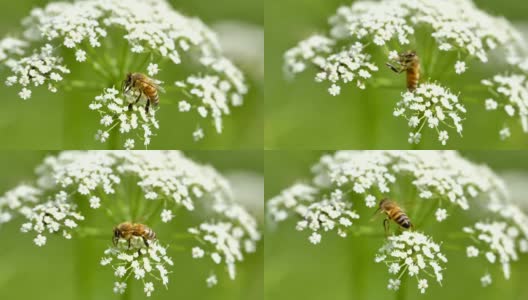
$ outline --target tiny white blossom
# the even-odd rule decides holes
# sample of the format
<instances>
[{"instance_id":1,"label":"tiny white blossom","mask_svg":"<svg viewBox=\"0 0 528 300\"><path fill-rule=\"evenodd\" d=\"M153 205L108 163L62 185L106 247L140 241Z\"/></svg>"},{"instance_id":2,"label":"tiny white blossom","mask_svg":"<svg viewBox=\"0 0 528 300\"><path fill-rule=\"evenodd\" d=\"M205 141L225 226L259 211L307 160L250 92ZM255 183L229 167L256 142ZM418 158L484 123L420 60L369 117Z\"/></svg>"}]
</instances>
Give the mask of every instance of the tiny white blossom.
<instances>
[{"instance_id":1,"label":"tiny white blossom","mask_svg":"<svg viewBox=\"0 0 528 300\"><path fill-rule=\"evenodd\" d=\"M195 141L196 141L200 140L204 138L204 134L202 129L200 128L196 129L193 133L193 137Z\"/></svg>"},{"instance_id":2,"label":"tiny white blossom","mask_svg":"<svg viewBox=\"0 0 528 300\"><path fill-rule=\"evenodd\" d=\"M501 140L504 140L509 138L510 136L511 138L511 133L509 128L507 127L503 127L500 131L499 133Z\"/></svg>"},{"instance_id":3,"label":"tiny white blossom","mask_svg":"<svg viewBox=\"0 0 528 300\"><path fill-rule=\"evenodd\" d=\"M341 90L340 86L339 86L335 84L334 84L328 89L329 93L333 96L336 96L340 94L340 90Z\"/></svg>"},{"instance_id":4,"label":"tiny white blossom","mask_svg":"<svg viewBox=\"0 0 528 300\"><path fill-rule=\"evenodd\" d=\"M441 222L447 218L448 214L447 215L447 210L442 208L438 208L435 213L435 216L438 222Z\"/></svg>"},{"instance_id":5,"label":"tiny white blossom","mask_svg":"<svg viewBox=\"0 0 528 300\"><path fill-rule=\"evenodd\" d=\"M192 258L196 259L198 258L202 258L204 256L205 252L204 250L199 247L193 247L192 250Z\"/></svg>"},{"instance_id":6,"label":"tiny white blossom","mask_svg":"<svg viewBox=\"0 0 528 300\"><path fill-rule=\"evenodd\" d=\"M187 101L183 100L181 101L180 101L178 105L179 105L179 111L182 112L186 112L190 111L191 107L191 106Z\"/></svg>"},{"instance_id":7,"label":"tiny white blossom","mask_svg":"<svg viewBox=\"0 0 528 300\"><path fill-rule=\"evenodd\" d=\"M76 58L76 59L78 62L82 62L86 61L86 52L84 50L80 49L78 50L77 50L75 54Z\"/></svg>"},{"instance_id":8,"label":"tiny white blossom","mask_svg":"<svg viewBox=\"0 0 528 300\"><path fill-rule=\"evenodd\" d=\"M172 211L167 209L164 209L161 213L161 218L162 222L166 223L172 220L174 216L172 213Z\"/></svg>"},{"instance_id":9,"label":"tiny white blossom","mask_svg":"<svg viewBox=\"0 0 528 300\"><path fill-rule=\"evenodd\" d=\"M19 94L20 98L24 100L26 100L30 98L32 93L31 90L27 89L28 88L23 88Z\"/></svg>"},{"instance_id":10,"label":"tiny white blossom","mask_svg":"<svg viewBox=\"0 0 528 300\"><path fill-rule=\"evenodd\" d=\"M46 237L39 234L34 240L34 243L38 246L40 247L46 244Z\"/></svg>"},{"instance_id":11,"label":"tiny white blossom","mask_svg":"<svg viewBox=\"0 0 528 300\"><path fill-rule=\"evenodd\" d=\"M479 251L476 247L472 246L470 246L466 248L466 251L467 257L477 257L479 253Z\"/></svg>"},{"instance_id":12,"label":"tiny white blossom","mask_svg":"<svg viewBox=\"0 0 528 300\"><path fill-rule=\"evenodd\" d=\"M128 139L125 141L124 148L128 150L129 150L134 148L135 146L135 140L133 139Z\"/></svg>"},{"instance_id":13,"label":"tiny white blossom","mask_svg":"<svg viewBox=\"0 0 528 300\"><path fill-rule=\"evenodd\" d=\"M126 292L127 284L124 282L115 282L114 285L114 290L113 288L114 293L119 294L124 294L125 290Z\"/></svg>"},{"instance_id":14,"label":"tiny white blossom","mask_svg":"<svg viewBox=\"0 0 528 300\"><path fill-rule=\"evenodd\" d=\"M420 279L418 282L418 290L419 288L422 294L426 292L424 291L428 288L428 284L427 279Z\"/></svg>"},{"instance_id":15,"label":"tiny white blossom","mask_svg":"<svg viewBox=\"0 0 528 300\"><path fill-rule=\"evenodd\" d=\"M492 279L490 274L487 274L483 276L480 280L483 287L489 286L492 282Z\"/></svg>"},{"instance_id":16,"label":"tiny white blossom","mask_svg":"<svg viewBox=\"0 0 528 300\"><path fill-rule=\"evenodd\" d=\"M366 206L369 207L374 207L376 205L377 201L377 200L374 195L369 195L365 198Z\"/></svg>"},{"instance_id":17,"label":"tiny white blossom","mask_svg":"<svg viewBox=\"0 0 528 300\"><path fill-rule=\"evenodd\" d=\"M399 279L389 279L389 282L387 287L389 290L393 290L395 291L399 289L401 282Z\"/></svg>"},{"instance_id":18,"label":"tiny white blossom","mask_svg":"<svg viewBox=\"0 0 528 300\"><path fill-rule=\"evenodd\" d=\"M496 110L498 106L498 103L494 100L490 98L485 100L485 106L486 110Z\"/></svg>"},{"instance_id":19,"label":"tiny white blossom","mask_svg":"<svg viewBox=\"0 0 528 300\"><path fill-rule=\"evenodd\" d=\"M152 293L154 290L154 286L152 282L146 282L144 285L144 291L147 297L150 297Z\"/></svg>"},{"instance_id":20,"label":"tiny white blossom","mask_svg":"<svg viewBox=\"0 0 528 300\"><path fill-rule=\"evenodd\" d=\"M206 280L207 287L211 288L212 287L216 285L217 285L218 281L216 275L213 275L209 276Z\"/></svg>"},{"instance_id":21,"label":"tiny white blossom","mask_svg":"<svg viewBox=\"0 0 528 300\"><path fill-rule=\"evenodd\" d=\"M455 70L456 74L461 74L465 72L467 70L466 63L462 61L457 61L455 65Z\"/></svg>"},{"instance_id":22,"label":"tiny white blossom","mask_svg":"<svg viewBox=\"0 0 528 300\"><path fill-rule=\"evenodd\" d=\"M313 232L309 239L312 244L319 244L321 240L321 235L315 232Z\"/></svg>"},{"instance_id":23,"label":"tiny white blossom","mask_svg":"<svg viewBox=\"0 0 528 300\"><path fill-rule=\"evenodd\" d=\"M152 63L150 63L147 68L147 74L148 72L149 76L153 76L157 75L159 71L158 66L158 64Z\"/></svg>"}]
</instances>

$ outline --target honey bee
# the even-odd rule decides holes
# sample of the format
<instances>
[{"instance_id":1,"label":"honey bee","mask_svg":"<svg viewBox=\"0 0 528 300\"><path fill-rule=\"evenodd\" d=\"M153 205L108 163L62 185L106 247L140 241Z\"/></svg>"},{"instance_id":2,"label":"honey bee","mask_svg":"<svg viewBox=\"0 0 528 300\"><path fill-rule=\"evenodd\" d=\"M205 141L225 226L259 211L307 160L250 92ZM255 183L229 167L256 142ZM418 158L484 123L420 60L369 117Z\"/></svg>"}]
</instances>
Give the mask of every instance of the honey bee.
<instances>
[{"instance_id":1,"label":"honey bee","mask_svg":"<svg viewBox=\"0 0 528 300\"><path fill-rule=\"evenodd\" d=\"M415 51L407 51L399 54L398 58L395 62L399 65L396 67L389 63L385 63L391 70L399 74L406 71L407 75L407 89L412 93L417 88L420 75L420 61Z\"/></svg>"},{"instance_id":2,"label":"honey bee","mask_svg":"<svg viewBox=\"0 0 528 300\"><path fill-rule=\"evenodd\" d=\"M113 232L113 243L115 247L119 240L123 239L127 240L128 244L128 248L130 248L131 240L133 236L142 238L144 242L146 247L150 247L148 241L156 240L156 233L152 229L145 225L137 223L124 222L114 227Z\"/></svg>"},{"instance_id":3,"label":"honey bee","mask_svg":"<svg viewBox=\"0 0 528 300\"><path fill-rule=\"evenodd\" d=\"M146 98L145 110L148 114L150 105L157 106L159 103L159 96L158 91L165 92L163 88L158 85L159 82L141 73L128 73L123 83L123 93L125 94L129 92L129 91L133 91L134 95L138 94L135 102L129 104L128 109L132 110L133 106L139 102L142 97Z\"/></svg>"},{"instance_id":4,"label":"honey bee","mask_svg":"<svg viewBox=\"0 0 528 300\"><path fill-rule=\"evenodd\" d=\"M407 229L414 228L409 218L398 205L397 203L386 198L383 198L379 203L379 207L376 213L381 212L386 214L387 216L383 223L385 230L386 235L389 229L389 223L391 219L393 221L403 228Z\"/></svg>"}]
</instances>

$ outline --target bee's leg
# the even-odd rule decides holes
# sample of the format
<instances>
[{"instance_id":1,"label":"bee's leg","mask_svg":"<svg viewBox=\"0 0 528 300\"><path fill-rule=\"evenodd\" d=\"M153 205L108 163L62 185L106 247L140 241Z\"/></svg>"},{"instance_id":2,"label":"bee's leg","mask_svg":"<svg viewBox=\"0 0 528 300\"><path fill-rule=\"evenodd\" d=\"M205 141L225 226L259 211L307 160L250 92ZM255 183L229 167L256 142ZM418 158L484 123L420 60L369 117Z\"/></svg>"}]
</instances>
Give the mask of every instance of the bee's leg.
<instances>
[{"instance_id":1,"label":"bee's leg","mask_svg":"<svg viewBox=\"0 0 528 300\"><path fill-rule=\"evenodd\" d=\"M128 239L128 246L127 250L129 250L131 247L131 239Z\"/></svg>"},{"instance_id":2,"label":"bee's leg","mask_svg":"<svg viewBox=\"0 0 528 300\"><path fill-rule=\"evenodd\" d=\"M147 248L149 248L149 244L146 238L144 237L143 236L143 240Z\"/></svg>"},{"instance_id":3,"label":"bee's leg","mask_svg":"<svg viewBox=\"0 0 528 300\"><path fill-rule=\"evenodd\" d=\"M387 66L394 72L399 74L403 72L406 69L402 68L399 69L389 63L386 63Z\"/></svg>"},{"instance_id":4,"label":"bee's leg","mask_svg":"<svg viewBox=\"0 0 528 300\"><path fill-rule=\"evenodd\" d=\"M383 224L384 226L386 238L388 236L390 223L389 223L390 221L387 217L386 220L385 218Z\"/></svg>"},{"instance_id":5,"label":"bee's leg","mask_svg":"<svg viewBox=\"0 0 528 300\"><path fill-rule=\"evenodd\" d=\"M138 96L134 102L135 103L130 103L128 107L128 110L131 111L132 111L133 105L137 104L139 102L142 95L142 92L140 91Z\"/></svg>"},{"instance_id":6,"label":"bee's leg","mask_svg":"<svg viewBox=\"0 0 528 300\"><path fill-rule=\"evenodd\" d=\"M147 99L147 102L145 106L145 110L147 114L149 113L150 101L150 99Z\"/></svg>"}]
</instances>

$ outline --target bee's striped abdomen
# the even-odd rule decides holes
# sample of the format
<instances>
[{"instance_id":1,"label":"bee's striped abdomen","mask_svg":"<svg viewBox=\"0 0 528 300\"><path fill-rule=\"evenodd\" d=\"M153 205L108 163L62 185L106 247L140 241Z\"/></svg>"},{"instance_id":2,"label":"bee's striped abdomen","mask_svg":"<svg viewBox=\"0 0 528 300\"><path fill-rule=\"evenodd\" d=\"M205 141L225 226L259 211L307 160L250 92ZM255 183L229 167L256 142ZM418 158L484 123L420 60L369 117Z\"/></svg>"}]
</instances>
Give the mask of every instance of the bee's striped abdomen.
<instances>
[{"instance_id":1,"label":"bee's striped abdomen","mask_svg":"<svg viewBox=\"0 0 528 300\"><path fill-rule=\"evenodd\" d=\"M392 220L402 227L405 228L409 228L411 225L409 217L400 209L395 209L390 212L389 217Z\"/></svg>"},{"instance_id":2,"label":"bee's striped abdomen","mask_svg":"<svg viewBox=\"0 0 528 300\"><path fill-rule=\"evenodd\" d=\"M151 240L156 239L156 235L154 231L152 229L148 228L147 231L147 236L146 234L147 239Z\"/></svg>"}]
</instances>

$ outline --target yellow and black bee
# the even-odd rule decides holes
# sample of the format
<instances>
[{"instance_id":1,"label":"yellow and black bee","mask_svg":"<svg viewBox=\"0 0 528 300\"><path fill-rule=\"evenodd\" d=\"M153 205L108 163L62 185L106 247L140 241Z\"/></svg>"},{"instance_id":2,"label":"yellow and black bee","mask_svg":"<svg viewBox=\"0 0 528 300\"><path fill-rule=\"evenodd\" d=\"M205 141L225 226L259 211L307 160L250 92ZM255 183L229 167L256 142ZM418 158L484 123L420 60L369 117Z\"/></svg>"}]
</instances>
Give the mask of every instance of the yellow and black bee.
<instances>
[{"instance_id":1,"label":"yellow and black bee","mask_svg":"<svg viewBox=\"0 0 528 300\"><path fill-rule=\"evenodd\" d=\"M412 92L417 88L420 77L420 61L415 51L405 51L407 52L400 53L397 60L395 61L399 66L394 66L389 63L385 64L393 71L399 74L406 71L407 75L407 89Z\"/></svg>"},{"instance_id":2,"label":"yellow and black bee","mask_svg":"<svg viewBox=\"0 0 528 300\"><path fill-rule=\"evenodd\" d=\"M376 213L381 212L386 214L387 216L383 223L386 235L388 232L390 219L396 223L401 227L405 229L412 229L413 225L410 220L410 219L403 211L398 204L387 198L383 198L379 203L379 207Z\"/></svg>"}]
</instances>

